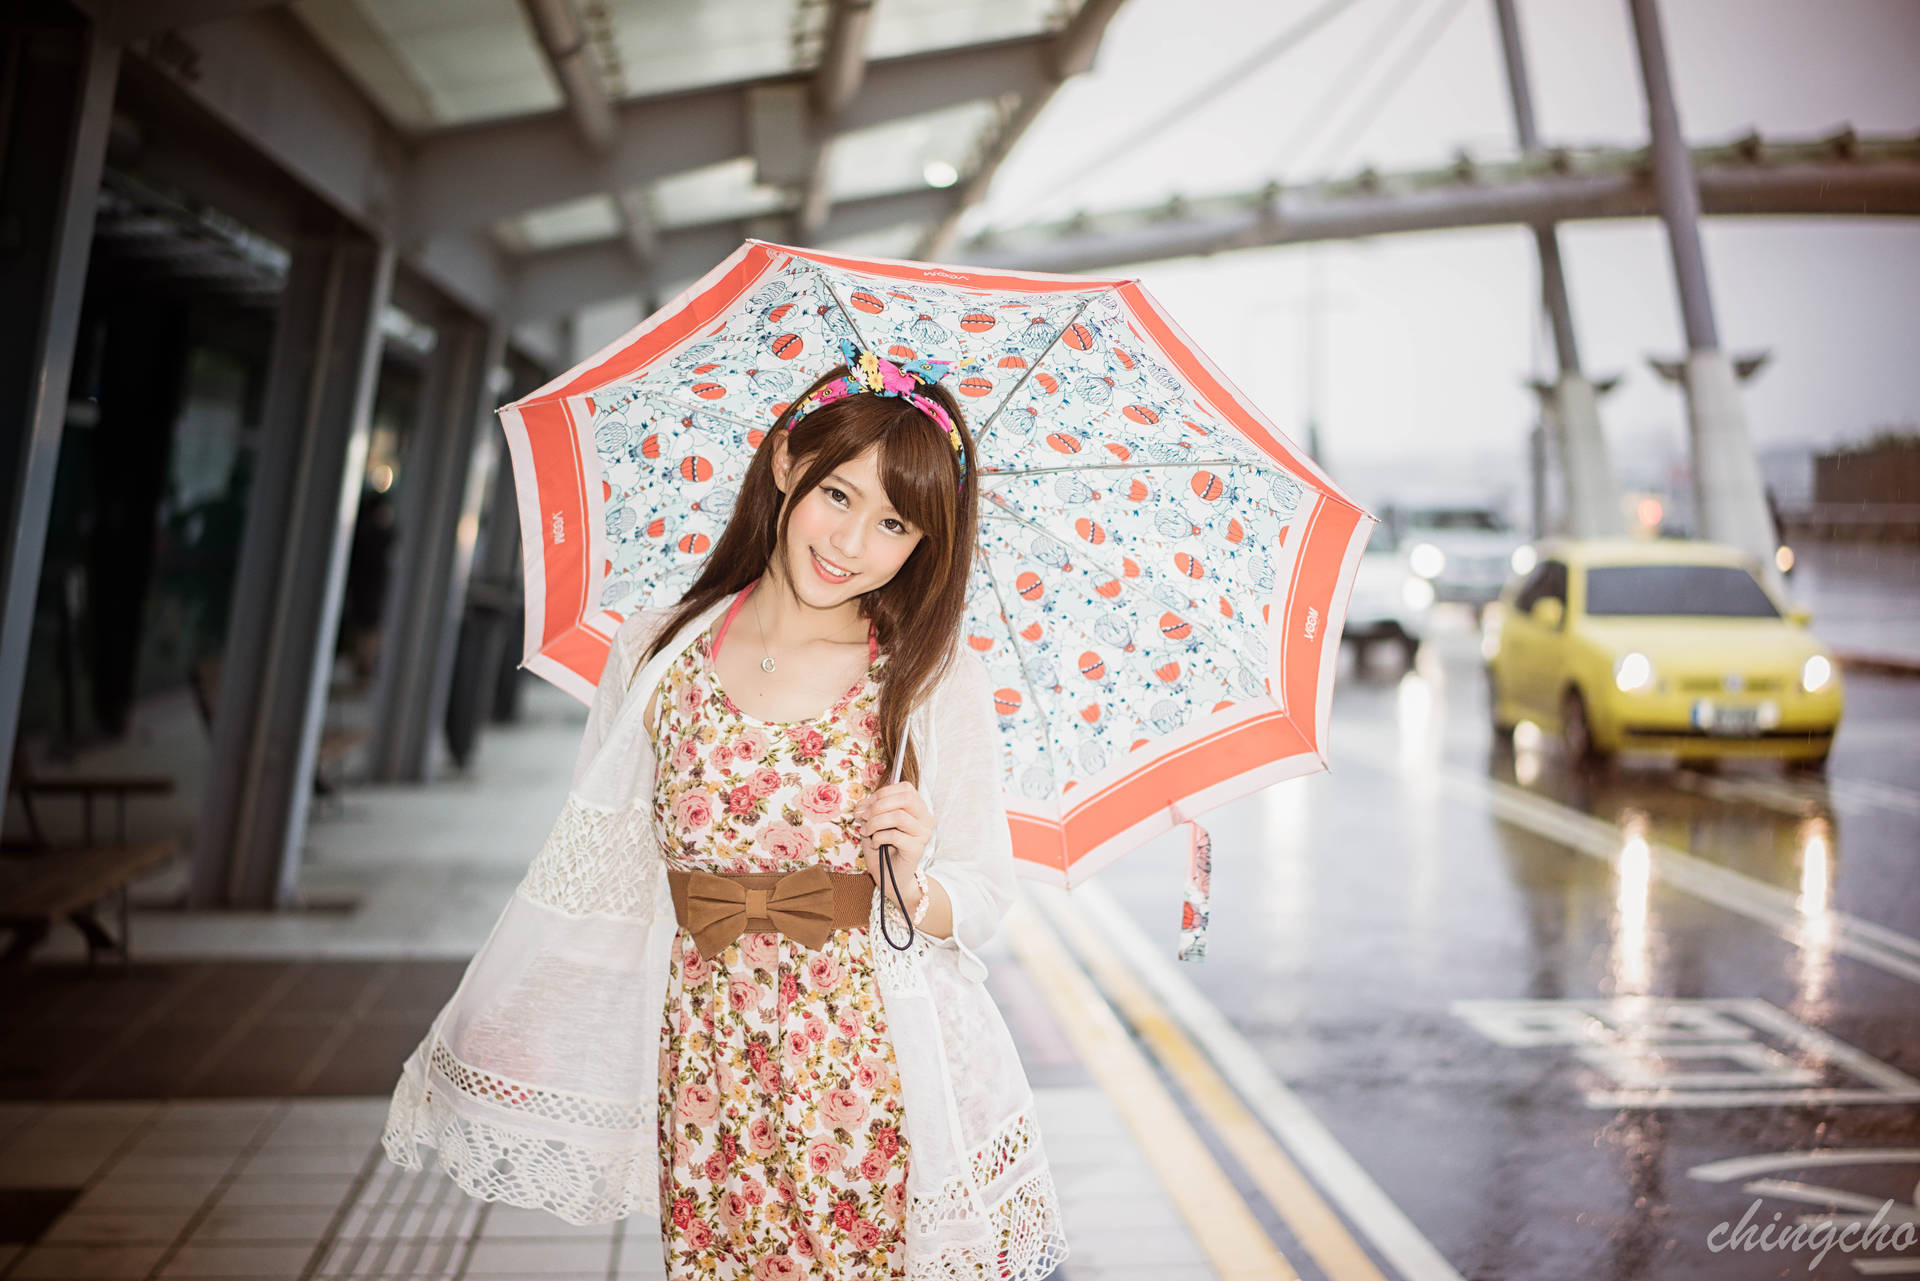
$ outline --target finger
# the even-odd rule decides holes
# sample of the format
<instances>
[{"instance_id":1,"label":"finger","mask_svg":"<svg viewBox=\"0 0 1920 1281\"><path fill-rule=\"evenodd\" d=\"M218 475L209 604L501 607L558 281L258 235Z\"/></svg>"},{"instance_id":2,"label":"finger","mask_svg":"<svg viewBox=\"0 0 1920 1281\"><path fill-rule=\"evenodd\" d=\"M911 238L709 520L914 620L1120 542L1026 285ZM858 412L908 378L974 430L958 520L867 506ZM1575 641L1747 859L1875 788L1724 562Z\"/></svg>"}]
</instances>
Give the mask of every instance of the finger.
<instances>
[{"instance_id":1,"label":"finger","mask_svg":"<svg viewBox=\"0 0 1920 1281\"><path fill-rule=\"evenodd\" d=\"M931 829L907 811L895 811L884 817L869 818L863 830L867 834L889 831L902 831L917 835L923 835Z\"/></svg>"}]
</instances>

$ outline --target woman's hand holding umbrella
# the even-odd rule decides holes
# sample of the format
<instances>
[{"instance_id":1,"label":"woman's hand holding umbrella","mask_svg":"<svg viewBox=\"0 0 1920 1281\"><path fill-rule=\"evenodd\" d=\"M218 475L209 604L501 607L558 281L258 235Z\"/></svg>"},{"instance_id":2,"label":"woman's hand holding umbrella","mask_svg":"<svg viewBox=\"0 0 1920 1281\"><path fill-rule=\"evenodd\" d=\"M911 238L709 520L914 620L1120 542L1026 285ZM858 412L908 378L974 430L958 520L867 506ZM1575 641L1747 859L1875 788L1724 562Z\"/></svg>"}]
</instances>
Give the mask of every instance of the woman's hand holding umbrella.
<instances>
[{"instance_id":1,"label":"woman's hand holding umbrella","mask_svg":"<svg viewBox=\"0 0 1920 1281\"><path fill-rule=\"evenodd\" d=\"M950 909L944 891L919 875L919 865L934 831L934 816L926 801L911 783L891 782L862 798L852 812L860 824L861 843L867 869L885 895L891 891L905 898L905 885L923 882L928 900L920 927L942 938L950 931ZM919 899L901 904L911 914L919 909ZM882 847L887 847L891 854L882 855Z\"/></svg>"}]
</instances>

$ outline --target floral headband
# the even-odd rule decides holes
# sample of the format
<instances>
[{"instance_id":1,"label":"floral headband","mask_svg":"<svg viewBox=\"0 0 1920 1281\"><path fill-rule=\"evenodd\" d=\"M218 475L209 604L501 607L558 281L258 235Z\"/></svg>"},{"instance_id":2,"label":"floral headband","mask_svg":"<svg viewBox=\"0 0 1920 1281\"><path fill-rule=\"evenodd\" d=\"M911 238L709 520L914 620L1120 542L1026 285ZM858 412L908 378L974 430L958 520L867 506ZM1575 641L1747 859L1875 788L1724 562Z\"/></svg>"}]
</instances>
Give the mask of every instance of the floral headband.
<instances>
[{"instance_id":1,"label":"floral headband","mask_svg":"<svg viewBox=\"0 0 1920 1281\"><path fill-rule=\"evenodd\" d=\"M787 422L788 432L804 415L833 402L858 394L871 394L908 401L943 429L955 454L964 484L965 464L959 430L945 409L933 398L920 393L919 388L939 382L956 367L955 363L920 359L896 363L843 337L839 342L848 374L815 390L796 405Z\"/></svg>"}]
</instances>

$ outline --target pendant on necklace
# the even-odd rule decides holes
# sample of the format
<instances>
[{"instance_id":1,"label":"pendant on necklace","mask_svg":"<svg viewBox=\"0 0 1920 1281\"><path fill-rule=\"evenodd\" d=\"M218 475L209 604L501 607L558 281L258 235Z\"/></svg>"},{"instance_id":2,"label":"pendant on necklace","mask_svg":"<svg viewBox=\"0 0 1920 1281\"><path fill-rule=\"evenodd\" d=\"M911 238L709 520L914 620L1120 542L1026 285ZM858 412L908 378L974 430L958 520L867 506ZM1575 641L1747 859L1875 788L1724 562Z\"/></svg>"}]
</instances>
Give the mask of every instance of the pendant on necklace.
<instances>
[{"instance_id":1,"label":"pendant on necklace","mask_svg":"<svg viewBox=\"0 0 1920 1281\"><path fill-rule=\"evenodd\" d=\"M764 672L771 673L775 672L775 664L772 658L769 656L762 659L760 666Z\"/></svg>"}]
</instances>

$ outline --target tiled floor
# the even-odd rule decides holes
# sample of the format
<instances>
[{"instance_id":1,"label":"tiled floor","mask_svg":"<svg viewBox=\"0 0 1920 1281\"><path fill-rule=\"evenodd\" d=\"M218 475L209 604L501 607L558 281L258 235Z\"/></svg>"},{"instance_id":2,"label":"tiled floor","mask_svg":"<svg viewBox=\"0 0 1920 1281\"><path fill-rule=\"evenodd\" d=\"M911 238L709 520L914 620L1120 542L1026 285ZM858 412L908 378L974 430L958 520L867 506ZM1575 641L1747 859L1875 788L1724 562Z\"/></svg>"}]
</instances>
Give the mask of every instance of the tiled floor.
<instances>
[{"instance_id":1,"label":"tiled floor","mask_svg":"<svg viewBox=\"0 0 1920 1281\"><path fill-rule=\"evenodd\" d=\"M557 810L577 745L581 712L564 694L532 688L525 723L491 730L470 774L425 787L348 787L316 817L301 878L313 898L351 903L350 911L287 913L185 913L164 906L179 886L178 867L136 887L133 966L87 973L77 935L59 928L30 965L0 982L0 1281L243 1278L249 1281L329 1281L333 1278L635 1278L661 1275L657 1225L632 1221L581 1230L543 1212L474 1201L437 1171L407 1172L387 1161L377 1141L397 1072L490 930ZM1112 1102L1095 1089L1041 994L1008 948L998 942L986 952L990 988L1012 1031L1031 1082L1073 1252L1056 1281L1184 1281L1213 1275Z\"/></svg>"},{"instance_id":2,"label":"tiled floor","mask_svg":"<svg viewBox=\"0 0 1920 1281\"><path fill-rule=\"evenodd\" d=\"M0 1105L0 1207L38 1199L55 1213L30 1242L0 1242L0 1276L12 1281L48 1278L289 1281L331 1281L336 1278L525 1278L609 1281L663 1276L657 1229L637 1220L579 1229L541 1211L478 1202L435 1171L407 1172L387 1161L377 1142L387 1099L365 1098ZM1210 1277L1192 1237L1179 1225L1112 1105L1096 1090L1083 1086L1039 1090L1040 1123L1049 1145L1074 1255L1055 1278Z\"/></svg>"},{"instance_id":3,"label":"tiled floor","mask_svg":"<svg viewBox=\"0 0 1920 1281\"><path fill-rule=\"evenodd\" d=\"M390 1089L397 1065L418 1042L436 1010L452 994L464 966L458 962L261 961L136 964L126 971L88 974L82 966L36 966L10 977L0 995L0 1100L241 1098L262 1096L367 1095Z\"/></svg>"}]
</instances>

